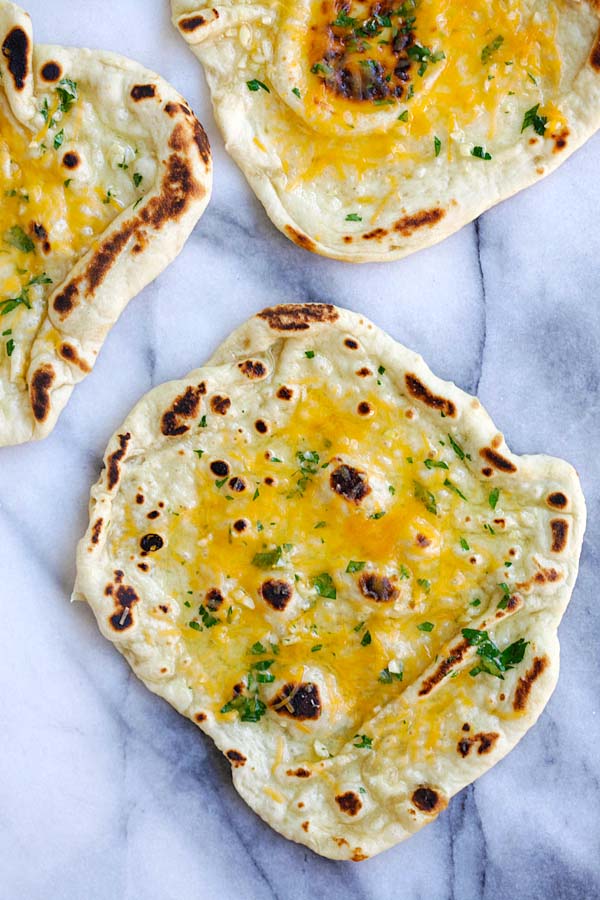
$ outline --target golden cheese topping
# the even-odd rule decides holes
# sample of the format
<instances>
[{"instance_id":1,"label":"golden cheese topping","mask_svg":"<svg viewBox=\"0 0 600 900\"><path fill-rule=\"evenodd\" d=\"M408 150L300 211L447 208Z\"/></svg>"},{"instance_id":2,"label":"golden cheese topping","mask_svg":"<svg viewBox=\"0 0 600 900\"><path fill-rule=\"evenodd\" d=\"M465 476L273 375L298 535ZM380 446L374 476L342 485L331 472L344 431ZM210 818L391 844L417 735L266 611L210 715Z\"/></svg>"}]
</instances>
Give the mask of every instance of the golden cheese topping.
<instances>
[{"instance_id":1,"label":"golden cheese topping","mask_svg":"<svg viewBox=\"0 0 600 900\"><path fill-rule=\"evenodd\" d=\"M2 335L1 355L3 368L9 368L11 381L24 378L27 370L29 348L45 313L47 296L58 287L79 258L92 247L95 239L142 188L142 177L134 175L136 153L128 144L117 141L120 136L106 132L79 85L65 76L54 89L40 94L37 120L42 125L34 134L16 121L4 99L0 99L0 191L3 213L0 237L0 331Z\"/></svg>"},{"instance_id":2,"label":"golden cheese topping","mask_svg":"<svg viewBox=\"0 0 600 900\"><path fill-rule=\"evenodd\" d=\"M556 132L564 123L560 111L545 98L555 96L560 83L562 64L556 41L558 17L554 4L528 4L518 0L478 1L466 4L450 0L409 0L405 4L317 1L312 4L309 23L301 22L291 12L283 27L284 38L303 57L299 66L290 66L291 50L283 55L292 81L290 104L312 128L323 133L320 142L294 133L295 149L286 138L286 129L273 131L288 175L312 178L331 165L341 173L348 167L366 174L378 160L425 160L443 153L449 157L480 147L484 160L487 144L504 132L502 143L510 144L519 133L526 113L536 105L538 131Z\"/></svg>"},{"instance_id":3,"label":"golden cheese topping","mask_svg":"<svg viewBox=\"0 0 600 900\"><path fill-rule=\"evenodd\" d=\"M111 555L140 559L139 568L175 604L175 634L185 642L187 678L209 696L211 713L255 722L269 707L299 725L318 725L321 715L328 722L328 749L341 746L359 725L425 671L444 644L481 613L505 607L520 569L520 550L527 528L518 510L518 500L478 480L472 461L443 427L434 438L409 403L402 410L387 397L386 372L381 366L378 373L364 372L353 388L337 389L309 378L278 388L277 399L286 411L277 427L266 418L255 418L251 437L242 429L220 427L219 415L204 416L186 453L195 461L169 499L157 496L142 467L128 473L122 489L137 502L111 515ZM126 629L132 624L126 607L113 616L112 627ZM177 450L166 450L160 466L178 471ZM164 609L154 613L164 636ZM176 502L180 491L194 502Z\"/></svg>"}]
</instances>

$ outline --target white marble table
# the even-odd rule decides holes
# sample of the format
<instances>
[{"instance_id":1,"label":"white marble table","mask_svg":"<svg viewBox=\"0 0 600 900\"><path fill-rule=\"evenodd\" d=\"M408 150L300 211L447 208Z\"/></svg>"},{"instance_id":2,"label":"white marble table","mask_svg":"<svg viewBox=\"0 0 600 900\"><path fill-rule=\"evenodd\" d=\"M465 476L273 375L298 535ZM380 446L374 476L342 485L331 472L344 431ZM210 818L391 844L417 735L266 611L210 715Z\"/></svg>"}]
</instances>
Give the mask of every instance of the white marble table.
<instances>
[{"instance_id":1,"label":"white marble table","mask_svg":"<svg viewBox=\"0 0 600 900\"><path fill-rule=\"evenodd\" d=\"M598 598L600 483L600 137L593 140L552 177L495 209L439 246L401 262L357 268L315 257L297 248L277 233L224 151L211 114L199 66L170 26L166 0L29 0L37 40L110 48L135 57L164 74L185 94L208 129L216 159L213 202L177 261L132 303L111 334L93 374L76 391L54 434L43 443L0 451L0 556L2 629L0 731L0 897L4 900L184 900L198 898L242 900L328 898L587 900L600 897L600 605ZM568 458L580 472L591 513L579 580L561 630L562 670L558 688L537 726L504 761L455 799L437 821L403 845L361 865L326 861L276 835L246 807L230 785L229 765L196 728L143 688L117 653L101 638L88 608L70 605L76 541L84 530L89 486L97 478L106 441L136 400L152 386L200 364L232 327L270 302L317 300L336 302L364 312L429 361L438 374L479 395L516 453L544 451Z\"/></svg>"}]
</instances>

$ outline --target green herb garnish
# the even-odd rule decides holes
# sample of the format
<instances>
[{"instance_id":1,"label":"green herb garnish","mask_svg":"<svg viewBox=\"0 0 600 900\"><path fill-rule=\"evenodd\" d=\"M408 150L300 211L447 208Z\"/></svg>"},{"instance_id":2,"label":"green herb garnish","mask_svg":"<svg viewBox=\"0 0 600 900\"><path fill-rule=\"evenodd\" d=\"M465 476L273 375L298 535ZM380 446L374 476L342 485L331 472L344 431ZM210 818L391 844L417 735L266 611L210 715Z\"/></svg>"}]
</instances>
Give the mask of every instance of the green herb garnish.
<instances>
[{"instance_id":1,"label":"green herb garnish","mask_svg":"<svg viewBox=\"0 0 600 900\"><path fill-rule=\"evenodd\" d=\"M253 92L257 92L260 88L270 94L270 89L261 81L257 79L253 79L246 82L249 90Z\"/></svg>"},{"instance_id":2,"label":"green herb garnish","mask_svg":"<svg viewBox=\"0 0 600 900\"><path fill-rule=\"evenodd\" d=\"M484 47L481 53L481 59L482 63L487 64L494 53L500 48L504 41L503 36L499 35L488 44Z\"/></svg>"},{"instance_id":3,"label":"green herb garnish","mask_svg":"<svg viewBox=\"0 0 600 900\"><path fill-rule=\"evenodd\" d=\"M330 574L326 573L322 573L313 577L312 584L318 594L322 597L330 599L336 599L337 593L333 580Z\"/></svg>"},{"instance_id":4,"label":"green herb garnish","mask_svg":"<svg viewBox=\"0 0 600 900\"><path fill-rule=\"evenodd\" d=\"M461 630L463 637L473 646L477 646L477 653L480 658L479 664L468 672L474 677L482 672L504 679L503 673L512 668L523 660L528 641L521 638L501 651L498 647L490 638L488 632L469 628Z\"/></svg>"},{"instance_id":5,"label":"green herb garnish","mask_svg":"<svg viewBox=\"0 0 600 900\"><path fill-rule=\"evenodd\" d=\"M527 111L524 115L521 131L521 134L527 127L532 127L537 134L541 136L544 136L547 127L548 119L546 116L540 116L538 113L540 103L538 103Z\"/></svg>"},{"instance_id":6,"label":"green herb garnish","mask_svg":"<svg viewBox=\"0 0 600 900\"><path fill-rule=\"evenodd\" d=\"M252 560L252 565L256 566L257 568L266 569L274 568L279 562L282 556L282 550L281 546L276 546L273 550L257 553L254 556Z\"/></svg>"}]
</instances>

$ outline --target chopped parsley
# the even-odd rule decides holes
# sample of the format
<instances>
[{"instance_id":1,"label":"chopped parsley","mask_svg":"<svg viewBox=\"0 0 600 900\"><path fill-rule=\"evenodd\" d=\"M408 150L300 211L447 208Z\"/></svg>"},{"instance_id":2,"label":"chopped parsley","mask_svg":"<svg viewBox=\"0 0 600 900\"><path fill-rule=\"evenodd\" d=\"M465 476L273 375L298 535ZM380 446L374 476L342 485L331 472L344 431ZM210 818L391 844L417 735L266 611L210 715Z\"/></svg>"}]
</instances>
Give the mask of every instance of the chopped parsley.
<instances>
[{"instance_id":1,"label":"chopped parsley","mask_svg":"<svg viewBox=\"0 0 600 900\"><path fill-rule=\"evenodd\" d=\"M499 498L500 492L500 488L494 488L490 493L488 499L489 505L493 511L495 509Z\"/></svg>"},{"instance_id":2,"label":"chopped parsley","mask_svg":"<svg viewBox=\"0 0 600 900\"><path fill-rule=\"evenodd\" d=\"M461 492L459 488L450 481L447 477L444 481L444 486L448 487L451 490L455 493L462 499L468 502L466 496Z\"/></svg>"},{"instance_id":3,"label":"chopped parsley","mask_svg":"<svg viewBox=\"0 0 600 900\"><path fill-rule=\"evenodd\" d=\"M409 571L404 564L400 564L400 578L403 579L409 579L410 577L410 573Z\"/></svg>"},{"instance_id":4,"label":"chopped parsley","mask_svg":"<svg viewBox=\"0 0 600 900\"><path fill-rule=\"evenodd\" d=\"M362 217L356 213L351 213L347 215L345 220L351 222L362 222Z\"/></svg>"},{"instance_id":5,"label":"chopped parsley","mask_svg":"<svg viewBox=\"0 0 600 900\"><path fill-rule=\"evenodd\" d=\"M322 573L313 577L312 584L319 596L330 599L336 599L337 593L333 580L330 574L326 573Z\"/></svg>"},{"instance_id":6,"label":"chopped parsley","mask_svg":"<svg viewBox=\"0 0 600 900\"><path fill-rule=\"evenodd\" d=\"M492 159L492 157L489 152L485 151L483 147L478 145L471 148L471 155L477 158L488 161Z\"/></svg>"},{"instance_id":7,"label":"chopped parsley","mask_svg":"<svg viewBox=\"0 0 600 900\"><path fill-rule=\"evenodd\" d=\"M199 458L201 458L205 451L201 449L195 449L193 452L197 454Z\"/></svg>"},{"instance_id":8,"label":"chopped parsley","mask_svg":"<svg viewBox=\"0 0 600 900\"><path fill-rule=\"evenodd\" d=\"M315 451L297 451L296 458L299 464L300 477L296 483L296 488L287 496L290 498L297 495L302 496L308 485L312 480L312 476L318 473L320 458L319 454Z\"/></svg>"},{"instance_id":9,"label":"chopped parsley","mask_svg":"<svg viewBox=\"0 0 600 900\"><path fill-rule=\"evenodd\" d=\"M366 565L366 561L360 561L350 560L346 568L346 573L354 573L362 571Z\"/></svg>"},{"instance_id":10,"label":"chopped parsley","mask_svg":"<svg viewBox=\"0 0 600 900\"><path fill-rule=\"evenodd\" d=\"M316 644L318 645L314 645L311 649L311 652L317 652L321 650L323 645L321 644Z\"/></svg>"},{"instance_id":11,"label":"chopped parsley","mask_svg":"<svg viewBox=\"0 0 600 900\"><path fill-rule=\"evenodd\" d=\"M66 113L70 110L72 106L78 97L77 87L77 83L68 78L64 78L60 80L56 90L59 100L59 111Z\"/></svg>"},{"instance_id":12,"label":"chopped parsley","mask_svg":"<svg viewBox=\"0 0 600 900\"><path fill-rule=\"evenodd\" d=\"M403 122L407 122L409 114L407 109L406 109L398 116L398 120Z\"/></svg>"},{"instance_id":13,"label":"chopped parsley","mask_svg":"<svg viewBox=\"0 0 600 900\"><path fill-rule=\"evenodd\" d=\"M471 460L471 456L463 450L461 446L454 440L450 434L448 434L448 440L452 449L459 459L464 462L465 459Z\"/></svg>"},{"instance_id":14,"label":"chopped parsley","mask_svg":"<svg viewBox=\"0 0 600 900\"><path fill-rule=\"evenodd\" d=\"M309 350L305 351L305 357L309 359L313 359L315 355L315 352L312 350Z\"/></svg>"},{"instance_id":15,"label":"chopped parsley","mask_svg":"<svg viewBox=\"0 0 600 900\"><path fill-rule=\"evenodd\" d=\"M475 598L470 604L471 606L476 607L480 606L481 605L481 601L479 598Z\"/></svg>"},{"instance_id":16,"label":"chopped parsley","mask_svg":"<svg viewBox=\"0 0 600 900\"><path fill-rule=\"evenodd\" d=\"M506 609L511 597L511 593L510 589L507 584L503 582L498 585L501 589L503 593L503 598L498 602L497 608L502 609Z\"/></svg>"},{"instance_id":17,"label":"chopped parsley","mask_svg":"<svg viewBox=\"0 0 600 900\"><path fill-rule=\"evenodd\" d=\"M389 669L389 667L385 667L379 674L378 681L385 684L391 684L394 680L399 681L403 681L403 672L394 672Z\"/></svg>"},{"instance_id":18,"label":"chopped parsley","mask_svg":"<svg viewBox=\"0 0 600 900\"><path fill-rule=\"evenodd\" d=\"M364 634L361 640L361 646L367 646L371 644L372 640L372 638L370 633L367 629Z\"/></svg>"},{"instance_id":19,"label":"chopped parsley","mask_svg":"<svg viewBox=\"0 0 600 900\"><path fill-rule=\"evenodd\" d=\"M386 515L386 511L379 511L369 515L369 518L374 520L378 520L382 518Z\"/></svg>"},{"instance_id":20,"label":"chopped parsley","mask_svg":"<svg viewBox=\"0 0 600 900\"><path fill-rule=\"evenodd\" d=\"M13 352L15 348L15 343L14 339L10 338L9 339L6 344L6 352L8 357L11 357Z\"/></svg>"},{"instance_id":21,"label":"chopped parsley","mask_svg":"<svg viewBox=\"0 0 600 900\"><path fill-rule=\"evenodd\" d=\"M299 99L301 99L301 95L300 90L296 87L294 88L292 88L291 92Z\"/></svg>"},{"instance_id":22,"label":"chopped parsley","mask_svg":"<svg viewBox=\"0 0 600 900\"><path fill-rule=\"evenodd\" d=\"M417 581L418 585L423 589L425 593L428 593L431 587L431 583L428 579L422 578L418 578Z\"/></svg>"},{"instance_id":23,"label":"chopped parsley","mask_svg":"<svg viewBox=\"0 0 600 900\"><path fill-rule=\"evenodd\" d=\"M468 543L464 537L460 537L460 545L463 550L467 551L471 550Z\"/></svg>"},{"instance_id":24,"label":"chopped parsley","mask_svg":"<svg viewBox=\"0 0 600 900\"><path fill-rule=\"evenodd\" d=\"M407 48L407 55L411 60L419 62L418 75L422 77L425 73L429 64L435 64L446 57L443 51L432 52L428 47L415 43Z\"/></svg>"},{"instance_id":25,"label":"chopped parsley","mask_svg":"<svg viewBox=\"0 0 600 900\"><path fill-rule=\"evenodd\" d=\"M461 630L463 637L473 646L477 646L477 654L480 658L478 665L471 669L469 674L474 677L483 672L504 680L503 673L520 663L524 657L526 648L529 643L522 638L511 644L501 651L495 643L491 640L487 631L466 628Z\"/></svg>"},{"instance_id":26,"label":"chopped parsley","mask_svg":"<svg viewBox=\"0 0 600 900\"><path fill-rule=\"evenodd\" d=\"M425 467L429 469L437 468L444 469L448 470L448 465L444 462L440 460L425 459L424 462Z\"/></svg>"},{"instance_id":27,"label":"chopped parsley","mask_svg":"<svg viewBox=\"0 0 600 900\"><path fill-rule=\"evenodd\" d=\"M415 498L424 504L425 508L432 514L437 515L437 506L436 499L433 493L426 489L423 485L416 481L413 481L414 493Z\"/></svg>"},{"instance_id":28,"label":"chopped parsley","mask_svg":"<svg viewBox=\"0 0 600 900\"><path fill-rule=\"evenodd\" d=\"M4 237L5 242L23 252L28 253L32 252L35 248L33 241L30 239L20 226L12 226L6 233Z\"/></svg>"},{"instance_id":29,"label":"chopped parsley","mask_svg":"<svg viewBox=\"0 0 600 900\"><path fill-rule=\"evenodd\" d=\"M481 59L482 63L487 64L495 52L500 49L504 41L504 36L498 35L488 44L484 47L481 53Z\"/></svg>"},{"instance_id":30,"label":"chopped parsley","mask_svg":"<svg viewBox=\"0 0 600 900\"><path fill-rule=\"evenodd\" d=\"M234 698L223 706L220 711L223 714L236 710L242 722L258 722L266 712L266 706L255 693L249 696L241 695Z\"/></svg>"},{"instance_id":31,"label":"chopped parsley","mask_svg":"<svg viewBox=\"0 0 600 900\"><path fill-rule=\"evenodd\" d=\"M355 736L355 741L353 744L354 747L361 749L372 749L373 739L364 734L360 735L356 734Z\"/></svg>"},{"instance_id":32,"label":"chopped parsley","mask_svg":"<svg viewBox=\"0 0 600 900\"><path fill-rule=\"evenodd\" d=\"M250 649L250 652L255 655L259 655L266 654L267 650L262 643L257 641Z\"/></svg>"},{"instance_id":33,"label":"chopped parsley","mask_svg":"<svg viewBox=\"0 0 600 900\"><path fill-rule=\"evenodd\" d=\"M202 620L203 625L206 629L213 627L219 623L219 619L211 615L211 614L202 603L199 607L199 614Z\"/></svg>"},{"instance_id":34,"label":"chopped parsley","mask_svg":"<svg viewBox=\"0 0 600 900\"><path fill-rule=\"evenodd\" d=\"M543 137L547 128L548 118L545 116L540 116L538 113L540 103L539 103L525 112L521 129L521 134L527 127L532 127L537 134Z\"/></svg>"},{"instance_id":35,"label":"chopped parsley","mask_svg":"<svg viewBox=\"0 0 600 900\"><path fill-rule=\"evenodd\" d=\"M58 150L62 145L64 141L64 129L61 129L55 136L53 142L53 146L55 150Z\"/></svg>"},{"instance_id":36,"label":"chopped parsley","mask_svg":"<svg viewBox=\"0 0 600 900\"><path fill-rule=\"evenodd\" d=\"M429 632L433 631L434 627L435 627L434 624L428 621L425 621L417 625L417 629L424 632Z\"/></svg>"},{"instance_id":37,"label":"chopped parsley","mask_svg":"<svg viewBox=\"0 0 600 900\"><path fill-rule=\"evenodd\" d=\"M270 89L261 81L257 79L253 79L246 82L249 90L253 92L257 92L261 89L270 94Z\"/></svg>"},{"instance_id":38,"label":"chopped parsley","mask_svg":"<svg viewBox=\"0 0 600 900\"><path fill-rule=\"evenodd\" d=\"M252 563L256 568L267 569L274 568L279 562L282 556L282 547L278 545L273 550L257 553L253 556Z\"/></svg>"},{"instance_id":39,"label":"chopped parsley","mask_svg":"<svg viewBox=\"0 0 600 900\"><path fill-rule=\"evenodd\" d=\"M134 185L137 189L141 183L143 179L143 177L139 172L138 174L137 172L133 174L133 179Z\"/></svg>"},{"instance_id":40,"label":"chopped parsley","mask_svg":"<svg viewBox=\"0 0 600 900\"><path fill-rule=\"evenodd\" d=\"M434 153L435 157L438 157L440 153L441 149L441 141L436 135L434 138Z\"/></svg>"}]
</instances>

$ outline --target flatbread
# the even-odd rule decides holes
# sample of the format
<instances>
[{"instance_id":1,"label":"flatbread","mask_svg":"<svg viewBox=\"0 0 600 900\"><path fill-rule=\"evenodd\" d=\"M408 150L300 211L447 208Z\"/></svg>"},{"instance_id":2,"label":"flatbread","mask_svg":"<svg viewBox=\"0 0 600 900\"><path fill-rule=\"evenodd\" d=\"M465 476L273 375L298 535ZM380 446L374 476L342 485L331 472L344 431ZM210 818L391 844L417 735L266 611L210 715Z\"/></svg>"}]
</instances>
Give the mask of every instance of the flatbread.
<instances>
[{"instance_id":1,"label":"flatbread","mask_svg":"<svg viewBox=\"0 0 600 900\"><path fill-rule=\"evenodd\" d=\"M139 64L111 53L53 46L33 46L30 17L16 5L0 1L0 187L3 213L0 246L0 446L44 437L51 431L75 384L91 371L104 338L128 302L175 258L208 203L211 187L211 157L206 135L184 100L168 83Z\"/></svg>"},{"instance_id":2,"label":"flatbread","mask_svg":"<svg viewBox=\"0 0 600 900\"><path fill-rule=\"evenodd\" d=\"M184 379L159 386L143 398L110 441L101 478L92 490L89 527L78 548L75 597L90 603L102 634L115 644L144 683L207 733L232 763L234 785L250 806L280 833L330 858L362 860L396 844L435 818L453 795L504 756L536 720L557 682L559 658L557 628L575 582L585 521L585 507L577 476L568 463L545 456L514 456L477 400L433 375L423 361L361 316L326 304L268 308L235 331L207 364Z\"/></svg>"},{"instance_id":3,"label":"flatbread","mask_svg":"<svg viewBox=\"0 0 600 900\"><path fill-rule=\"evenodd\" d=\"M301 247L334 258L358 262L395 259L443 239L493 205L551 172L597 130L600 120L600 56L597 3L548 0L410 0L403 4L349 0L301 0L297 2L226 0L208 8L194 0L171 0L173 22L203 65L226 146L278 228Z\"/></svg>"}]
</instances>

